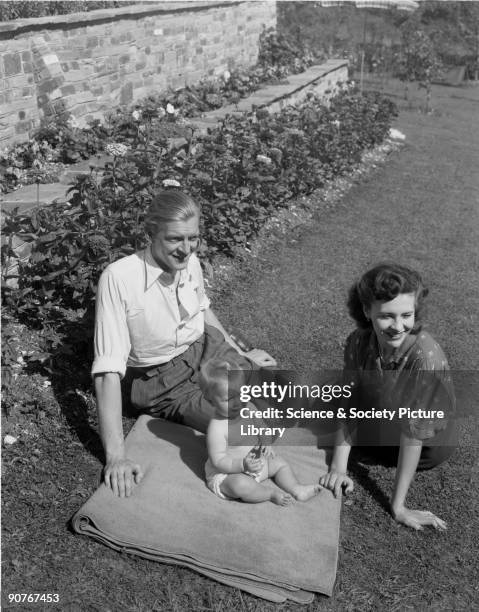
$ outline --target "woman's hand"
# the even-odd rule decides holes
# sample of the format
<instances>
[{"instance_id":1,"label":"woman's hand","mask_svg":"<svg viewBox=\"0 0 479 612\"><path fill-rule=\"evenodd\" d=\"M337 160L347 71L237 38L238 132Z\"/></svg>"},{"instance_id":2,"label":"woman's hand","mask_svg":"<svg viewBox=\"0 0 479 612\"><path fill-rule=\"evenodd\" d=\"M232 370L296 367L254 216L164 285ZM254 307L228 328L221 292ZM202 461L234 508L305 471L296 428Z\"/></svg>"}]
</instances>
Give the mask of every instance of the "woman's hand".
<instances>
[{"instance_id":1,"label":"woman's hand","mask_svg":"<svg viewBox=\"0 0 479 612\"><path fill-rule=\"evenodd\" d=\"M120 497L129 497L132 492L133 485L139 483L143 477L143 473L140 465L126 458L117 458L108 461L104 469L104 481L107 486L112 489L113 493Z\"/></svg>"},{"instance_id":2,"label":"woman's hand","mask_svg":"<svg viewBox=\"0 0 479 612\"><path fill-rule=\"evenodd\" d=\"M332 470L326 474L322 476L319 480L319 484L328 489L333 491L335 497L338 497L341 491L344 490L344 493L347 494L351 493L354 489L354 484L352 479L345 473Z\"/></svg>"},{"instance_id":3,"label":"woman's hand","mask_svg":"<svg viewBox=\"0 0 479 612\"><path fill-rule=\"evenodd\" d=\"M257 365L261 367L273 367L277 365L276 360L272 357L264 350L255 348L245 353L244 354L252 361Z\"/></svg>"},{"instance_id":4,"label":"woman's hand","mask_svg":"<svg viewBox=\"0 0 479 612\"><path fill-rule=\"evenodd\" d=\"M431 511L413 510L409 509L403 506L402 508L396 510L392 509L391 512L394 519L399 523L403 524L416 530L423 530L425 526L431 526L438 530L443 531L447 530L447 524L443 520L436 516Z\"/></svg>"}]
</instances>

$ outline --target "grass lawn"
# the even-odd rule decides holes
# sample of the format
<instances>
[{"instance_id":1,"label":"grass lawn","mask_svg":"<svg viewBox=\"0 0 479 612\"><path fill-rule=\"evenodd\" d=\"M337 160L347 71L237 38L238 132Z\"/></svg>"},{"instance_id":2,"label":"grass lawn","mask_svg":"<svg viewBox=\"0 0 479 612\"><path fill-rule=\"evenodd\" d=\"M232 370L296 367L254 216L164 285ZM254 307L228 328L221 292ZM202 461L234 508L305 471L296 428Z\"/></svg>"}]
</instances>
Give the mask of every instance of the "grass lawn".
<instances>
[{"instance_id":1,"label":"grass lawn","mask_svg":"<svg viewBox=\"0 0 479 612\"><path fill-rule=\"evenodd\" d=\"M479 603L477 553L479 536L478 503L477 423L472 415L461 422L462 443L449 462L435 470L417 475L408 497L409 506L430 509L449 523L448 532L413 532L394 523L384 507L394 479L394 469L360 464L350 464L356 487L350 502L342 507L339 567L333 597L317 597L311 606L270 604L185 570L123 555L71 532L68 520L99 484L102 456L91 397L74 392L81 382L70 379L51 381L61 412L56 419L29 415L18 442L3 449L3 609L50 609L53 604L8 604L8 593L58 593L60 602L55 609L71 611L238 610L297 610L322 611L375 610L476 610ZM420 269L431 291L426 324L445 350L453 369L477 372L479 363L475 331L478 327L479 269L479 212L476 200L479 188L479 87L450 88L434 86L432 114L424 115L415 108L402 110L396 126L407 135L406 145L354 185L335 206L326 206L316 197L318 214L308 223L262 240L256 256L247 258L230 276L229 284L216 294L215 307L222 320L236 327L276 357L282 367L302 370L341 367L343 341L353 327L344 304L348 286L367 266L384 259L396 260ZM392 90L402 106L399 89Z\"/></svg>"}]
</instances>

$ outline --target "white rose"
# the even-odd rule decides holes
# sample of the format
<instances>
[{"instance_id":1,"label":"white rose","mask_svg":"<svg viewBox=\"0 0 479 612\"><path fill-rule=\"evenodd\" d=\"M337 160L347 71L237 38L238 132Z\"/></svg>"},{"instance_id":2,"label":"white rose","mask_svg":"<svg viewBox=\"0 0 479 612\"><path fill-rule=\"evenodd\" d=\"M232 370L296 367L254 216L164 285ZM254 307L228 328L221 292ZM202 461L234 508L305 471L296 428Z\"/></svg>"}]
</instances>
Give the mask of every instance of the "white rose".
<instances>
[{"instance_id":1,"label":"white rose","mask_svg":"<svg viewBox=\"0 0 479 612\"><path fill-rule=\"evenodd\" d=\"M181 184L177 181L173 179L164 179L162 182L163 186L166 187L181 187Z\"/></svg>"},{"instance_id":2,"label":"white rose","mask_svg":"<svg viewBox=\"0 0 479 612\"><path fill-rule=\"evenodd\" d=\"M71 115L68 120L67 122L70 127L73 128L78 128L79 126L79 124L76 118L72 115Z\"/></svg>"},{"instance_id":3,"label":"white rose","mask_svg":"<svg viewBox=\"0 0 479 612\"><path fill-rule=\"evenodd\" d=\"M389 131L389 136L391 139L398 140L405 140L406 138L406 136L400 131L394 128L391 128Z\"/></svg>"}]
</instances>

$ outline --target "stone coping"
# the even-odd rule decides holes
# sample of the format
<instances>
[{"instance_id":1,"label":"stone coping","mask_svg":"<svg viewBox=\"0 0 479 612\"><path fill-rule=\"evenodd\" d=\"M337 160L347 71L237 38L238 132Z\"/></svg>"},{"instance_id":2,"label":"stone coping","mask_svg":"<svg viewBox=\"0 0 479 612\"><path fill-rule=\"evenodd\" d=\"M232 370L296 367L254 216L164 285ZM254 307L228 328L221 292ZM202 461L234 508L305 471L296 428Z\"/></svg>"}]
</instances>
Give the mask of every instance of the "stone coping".
<instances>
[{"instance_id":1,"label":"stone coping","mask_svg":"<svg viewBox=\"0 0 479 612\"><path fill-rule=\"evenodd\" d=\"M59 183L49 183L45 184L29 184L15 191L11 192L0 198L0 202L2 211L8 212L18 207L18 212L21 213L27 212L39 206L50 204L54 201L66 201L66 193L69 186Z\"/></svg>"},{"instance_id":2,"label":"stone coping","mask_svg":"<svg viewBox=\"0 0 479 612\"><path fill-rule=\"evenodd\" d=\"M340 69L348 66L347 60L329 60L322 64L313 66L302 73L288 76L284 84L267 86L242 99L237 105L229 105L189 120L200 132L205 133L216 126L229 114L240 114L251 111L253 107L263 108L272 107L275 112L282 101L286 105L288 100L310 90L326 76ZM17 207L23 213L33 209L40 205L50 204L54 201L66 201L66 193L68 189L68 180L79 174L90 172L90 166L104 167L104 163L110 159L107 155L98 155L66 168L59 183L47 184L40 184L38 192L36 184L26 186L0 197L1 210L7 212L11 211Z\"/></svg>"},{"instance_id":3,"label":"stone coping","mask_svg":"<svg viewBox=\"0 0 479 612\"><path fill-rule=\"evenodd\" d=\"M141 17L159 14L201 11L244 3L248 0L227 0L222 2L213 0L151 2L122 7L98 9L93 11L41 17L29 18L0 22L0 40L13 38L19 34L31 31L38 31L46 28L51 29L69 29L98 23L115 21L123 19L137 19Z\"/></svg>"},{"instance_id":4,"label":"stone coping","mask_svg":"<svg viewBox=\"0 0 479 612\"><path fill-rule=\"evenodd\" d=\"M288 76L283 83L267 86L253 93L247 98L241 99L237 105L232 105L226 106L206 114L206 118L222 117L235 112L247 112L251 110L253 106L260 108L267 107L284 100L292 96L302 90L314 84L319 80L328 74L348 65L348 60L330 60L320 65L313 66L302 73Z\"/></svg>"}]
</instances>

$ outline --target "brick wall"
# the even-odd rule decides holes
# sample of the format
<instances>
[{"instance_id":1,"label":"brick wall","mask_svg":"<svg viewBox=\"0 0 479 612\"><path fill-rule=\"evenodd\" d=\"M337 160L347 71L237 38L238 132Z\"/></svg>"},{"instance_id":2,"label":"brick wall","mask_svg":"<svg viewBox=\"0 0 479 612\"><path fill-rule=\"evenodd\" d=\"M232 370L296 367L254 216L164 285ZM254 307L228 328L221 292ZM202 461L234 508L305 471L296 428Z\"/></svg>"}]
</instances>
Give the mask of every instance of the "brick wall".
<instances>
[{"instance_id":1,"label":"brick wall","mask_svg":"<svg viewBox=\"0 0 479 612\"><path fill-rule=\"evenodd\" d=\"M214 76L233 66L255 64L258 51L258 38L262 27L276 26L276 2L269 0L210 2L161 2L44 18L18 20L0 23L0 147L28 139L29 132L39 124L41 117L51 115L64 105L81 123L92 117L100 117L107 111L121 104L129 104L155 91L166 91L169 87L178 88L197 81L206 76Z\"/></svg>"}]
</instances>

